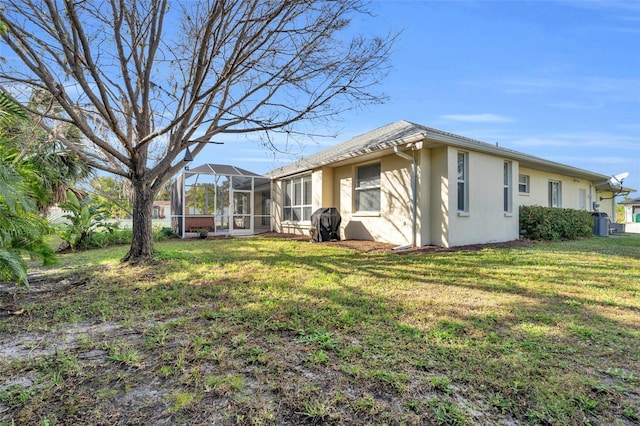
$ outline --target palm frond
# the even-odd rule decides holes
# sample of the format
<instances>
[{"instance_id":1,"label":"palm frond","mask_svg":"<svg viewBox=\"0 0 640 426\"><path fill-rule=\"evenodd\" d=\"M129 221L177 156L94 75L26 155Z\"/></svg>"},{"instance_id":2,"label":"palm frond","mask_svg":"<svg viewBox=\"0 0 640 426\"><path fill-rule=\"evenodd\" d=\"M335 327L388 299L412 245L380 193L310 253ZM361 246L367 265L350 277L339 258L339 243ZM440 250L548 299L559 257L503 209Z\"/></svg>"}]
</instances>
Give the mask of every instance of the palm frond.
<instances>
[{"instance_id":1,"label":"palm frond","mask_svg":"<svg viewBox=\"0 0 640 426\"><path fill-rule=\"evenodd\" d=\"M27 119L28 117L26 112L12 97L5 93L0 91L0 119L5 119L10 117L20 119Z\"/></svg>"},{"instance_id":2,"label":"palm frond","mask_svg":"<svg viewBox=\"0 0 640 426\"><path fill-rule=\"evenodd\" d=\"M6 280L11 280L23 285L28 285L28 279L26 271L26 265L19 251L15 250L9 250L0 248L0 278Z\"/></svg>"}]
</instances>

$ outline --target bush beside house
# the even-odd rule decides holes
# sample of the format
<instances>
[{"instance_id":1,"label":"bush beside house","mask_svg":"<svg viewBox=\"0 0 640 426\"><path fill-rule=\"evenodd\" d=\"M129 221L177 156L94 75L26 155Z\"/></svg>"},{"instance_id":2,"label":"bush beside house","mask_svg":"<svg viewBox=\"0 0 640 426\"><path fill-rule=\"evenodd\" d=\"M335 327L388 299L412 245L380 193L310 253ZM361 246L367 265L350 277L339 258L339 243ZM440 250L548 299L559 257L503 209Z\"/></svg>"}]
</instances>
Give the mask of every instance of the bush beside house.
<instances>
[{"instance_id":1,"label":"bush beside house","mask_svg":"<svg viewBox=\"0 0 640 426\"><path fill-rule=\"evenodd\" d=\"M590 212L582 210L555 208L550 208L539 206L520 206L520 228L526 238L537 240L549 240L572 239L591 236L593 227L593 218Z\"/></svg>"}]
</instances>

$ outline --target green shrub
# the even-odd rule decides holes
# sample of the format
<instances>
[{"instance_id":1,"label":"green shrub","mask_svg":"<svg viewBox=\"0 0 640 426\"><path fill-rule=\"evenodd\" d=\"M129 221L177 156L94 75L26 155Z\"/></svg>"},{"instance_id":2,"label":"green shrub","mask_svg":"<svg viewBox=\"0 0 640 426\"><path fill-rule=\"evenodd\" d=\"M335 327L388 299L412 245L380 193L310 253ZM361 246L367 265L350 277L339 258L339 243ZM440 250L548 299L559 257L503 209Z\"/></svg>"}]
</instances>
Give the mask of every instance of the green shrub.
<instances>
[{"instance_id":1,"label":"green shrub","mask_svg":"<svg viewBox=\"0 0 640 426\"><path fill-rule=\"evenodd\" d=\"M72 250L79 248L89 248L93 246L91 242L94 233L102 229L112 232L118 226L108 222L105 217L102 205L94 202L91 198L79 199L74 192L67 190L67 202L59 206L69 212L63 216L67 221L60 225L58 234L68 245Z\"/></svg>"},{"instance_id":2,"label":"green shrub","mask_svg":"<svg viewBox=\"0 0 640 426\"><path fill-rule=\"evenodd\" d=\"M538 206L521 206L519 215L520 219L520 229L525 232L525 237L529 239L540 240L559 240L561 239L570 240L582 237L587 237L592 234L593 222L593 218L590 212L581 210L554 208L550 208Z\"/></svg>"},{"instance_id":3,"label":"green shrub","mask_svg":"<svg viewBox=\"0 0 640 426\"><path fill-rule=\"evenodd\" d=\"M102 248L115 245L130 244L132 239L132 229L128 228L119 228L118 222L108 222L109 227L103 227L92 230L84 237L81 243L74 248L80 249L91 249ZM177 237L177 234L170 228L153 228L153 235L154 241L161 241ZM69 247L68 243L60 248L62 249Z\"/></svg>"},{"instance_id":4,"label":"green shrub","mask_svg":"<svg viewBox=\"0 0 640 426\"><path fill-rule=\"evenodd\" d=\"M101 231L91 233L88 239L82 247L87 249L92 248L101 248L113 245L124 244L130 244L132 237L132 229L119 229L115 223L116 226L112 229Z\"/></svg>"},{"instance_id":5,"label":"green shrub","mask_svg":"<svg viewBox=\"0 0 640 426\"><path fill-rule=\"evenodd\" d=\"M172 228L168 227L163 227L159 229L155 228L153 230L154 241L160 241L164 240L178 237L178 236Z\"/></svg>"}]
</instances>

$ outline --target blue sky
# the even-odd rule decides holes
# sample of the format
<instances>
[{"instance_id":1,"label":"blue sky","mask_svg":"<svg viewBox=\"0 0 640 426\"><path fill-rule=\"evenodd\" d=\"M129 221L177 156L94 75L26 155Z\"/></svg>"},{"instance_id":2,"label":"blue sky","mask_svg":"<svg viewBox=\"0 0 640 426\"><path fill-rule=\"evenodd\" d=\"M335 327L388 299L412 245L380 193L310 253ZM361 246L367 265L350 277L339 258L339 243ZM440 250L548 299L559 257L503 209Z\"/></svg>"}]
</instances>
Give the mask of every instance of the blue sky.
<instances>
[{"instance_id":1,"label":"blue sky","mask_svg":"<svg viewBox=\"0 0 640 426\"><path fill-rule=\"evenodd\" d=\"M391 58L392 70L380 88L390 99L384 104L365 107L342 115L329 129L318 129L318 133L336 133L338 137L289 140L275 139L280 148L290 151L288 155L266 151L259 143L228 143L222 146L209 146L195 159L193 166L208 162L233 164L255 172L262 173L365 132L395 121L404 119L563 163L609 175L626 171L631 172L624 185L640 190L640 1L408 1L375 1L370 7L376 16L361 18L354 22L354 30L367 34L384 34L390 31L402 31Z\"/></svg>"}]
</instances>

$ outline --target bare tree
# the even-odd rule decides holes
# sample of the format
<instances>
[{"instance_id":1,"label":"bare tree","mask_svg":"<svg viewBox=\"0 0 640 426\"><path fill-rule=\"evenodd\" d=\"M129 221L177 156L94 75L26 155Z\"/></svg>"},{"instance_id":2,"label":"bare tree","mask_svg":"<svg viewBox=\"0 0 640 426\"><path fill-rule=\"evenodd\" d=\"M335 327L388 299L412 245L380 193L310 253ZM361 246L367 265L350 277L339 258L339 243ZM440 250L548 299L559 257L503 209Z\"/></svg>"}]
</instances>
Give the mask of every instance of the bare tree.
<instances>
[{"instance_id":1,"label":"bare tree","mask_svg":"<svg viewBox=\"0 0 640 426\"><path fill-rule=\"evenodd\" d=\"M77 151L91 166L130 179L134 193L133 218L133 242L124 261L140 261L152 255L151 213L154 196L166 181L182 167L177 158L188 146L196 156L208 142L222 134L285 132L295 132L298 124L311 120L330 118L354 106L382 101L382 97L373 90L387 72L389 54L395 35L369 38L349 34L349 24L355 15L367 12L359 0L318 1L304 0L220 0L176 2L165 0L138 1L134 0L5 0L0 9L0 24L7 30L1 37L19 59L0 63L0 80L16 89L46 90L66 112L64 119L78 127L88 141L81 148L71 142L68 147ZM42 126L54 133L60 116L40 112Z\"/></svg>"}]
</instances>

